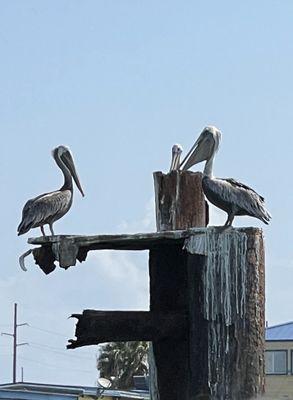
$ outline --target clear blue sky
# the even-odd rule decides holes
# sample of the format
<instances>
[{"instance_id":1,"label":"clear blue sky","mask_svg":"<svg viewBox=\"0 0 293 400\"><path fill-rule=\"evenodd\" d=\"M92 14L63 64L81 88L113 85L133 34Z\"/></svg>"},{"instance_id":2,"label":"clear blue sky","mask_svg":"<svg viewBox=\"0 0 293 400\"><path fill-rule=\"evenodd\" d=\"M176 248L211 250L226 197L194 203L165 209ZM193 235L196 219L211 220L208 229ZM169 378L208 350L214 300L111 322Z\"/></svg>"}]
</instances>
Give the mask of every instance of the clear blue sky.
<instances>
[{"instance_id":1,"label":"clear blue sky","mask_svg":"<svg viewBox=\"0 0 293 400\"><path fill-rule=\"evenodd\" d=\"M154 229L152 171L168 170L171 146L178 141L187 151L205 125L214 123L223 133L223 140L215 164L216 176L237 178L250 185L266 197L267 205L273 216L271 225L264 228L267 252L267 318L271 324L293 320L293 290L292 202L293 198L292 170L293 42L293 4L291 0L275 1L270 0L241 2L227 1L62 1L13 0L1 2L0 21L0 121L1 143L0 172L1 202L1 308L0 331L11 331L13 302L19 302L20 322L28 322L32 326L19 328L20 341L30 342L30 346L19 347L19 369L24 366L24 380L57 383L95 384L95 348L64 352L67 337L73 337L74 325L68 316L85 308L108 309L135 309L148 307L148 291L146 255L102 253L92 255L87 262L66 272L59 270L47 277L29 260L29 272L21 272L17 260L19 255L27 249L26 236L40 235L37 230L24 237L16 237L16 228L20 220L22 207L27 199L60 186L61 176L49 152L58 144L70 145L86 195L84 199L76 191L74 204L70 213L54 226L57 233L95 234ZM11 381L11 343L9 337L0 337L0 382ZM211 224L225 221L225 215L213 210ZM239 218L237 225L262 226L252 219Z\"/></svg>"}]
</instances>

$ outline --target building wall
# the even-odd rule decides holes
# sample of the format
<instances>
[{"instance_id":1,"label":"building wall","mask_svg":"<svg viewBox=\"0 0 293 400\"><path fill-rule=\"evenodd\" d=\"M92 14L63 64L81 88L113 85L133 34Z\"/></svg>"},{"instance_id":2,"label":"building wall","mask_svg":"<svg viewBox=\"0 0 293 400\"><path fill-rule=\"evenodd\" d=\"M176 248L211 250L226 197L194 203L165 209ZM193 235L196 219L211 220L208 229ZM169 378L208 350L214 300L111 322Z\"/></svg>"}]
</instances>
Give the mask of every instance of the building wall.
<instances>
[{"instance_id":1,"label":"building wall","mask_svg":"<svg viewBox=\"0 0 293 400\"><path fill-rule=\"evenodd\" d=\"M268 375L270 376L266 376L266 385L265 383L266 390L266 394L265 398L270 399L276 400L281 399L293 400L293 375L287 376L283 375L279 376Z\"/></svg>"},{"instance_id":2,"label":"building wall","mask_svg":"<svg viewBox=\"0 0 293 400\"><path fill-rule=\"evenodd\" d=\"M82 396L77 400L93 400L93 396ZM102 399L105 400L112 400L117 398L106 396L102 396Z\"/></svg>"},{"instance_id":3,"label":"building wall","mask_svg":"<svg viewBox=\"0 0 293 400\"><path fill-rule=\"evenodd\" d=\"M266 392L265 399L269 399L276 400L282 399L293 400L293 370L291 373L291 350L293 350L293 342L291 341L286 342L282 341L279 342L275 341L269 342L267 341L265 345L265 350L287 350L287 367L288 375L266 375L266 379L265 388Z\"/></svg>"}]
</instances>

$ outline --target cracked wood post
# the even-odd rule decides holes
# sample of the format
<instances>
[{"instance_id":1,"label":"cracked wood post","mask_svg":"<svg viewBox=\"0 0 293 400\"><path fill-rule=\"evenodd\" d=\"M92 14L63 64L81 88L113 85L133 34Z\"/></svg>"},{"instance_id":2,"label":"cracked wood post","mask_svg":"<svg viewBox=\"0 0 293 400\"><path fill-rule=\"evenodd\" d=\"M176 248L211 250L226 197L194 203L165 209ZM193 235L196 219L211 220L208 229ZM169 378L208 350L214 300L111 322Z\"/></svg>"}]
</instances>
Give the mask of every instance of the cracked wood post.
<instances>
[{"instance_id":1,"label":"cracked wood post","mask_svg":"<svg viewBox=\"0 0 293 400\"><path fill-rule=\"evenodd\" d=\"M185 260L183 253L175 271L164 262L162 251L159 256L154 249L150 253L150 275L151 279L150 298L150 310L180 310L188 315L189 326L185 336L180 341L170 338L166 341L157 341L153 343L154 358L151 357L152 370L151 395L152 400L231 400L249 400L263 393L264 385L264 249L261 229L252 228L232 229L224 233L209 228L203 238L205 251L201 253L203 242L196 239L190 245ZM158 172L154 174L157 224L158 230L182 228L191 228L196 220L202 227L208 219L200 183L201 174L172 172L166 175ZM195 194L195 187L199 193ZM194 206L194 218L192 212Z\"/></svg>"},{"instance_id":2,"label":"cracked wood post","mask_svg":"<svg viewBox=\"0 0 293 400\"><path fill-rule=\"evenodd\" d=\"M194 227L204 227L208 225L208 205L205 200L202 188L202 173L198 172L194 173L189 171L185 172L173 171L167 175L160 172L155 172L154 177L156 216L157 231L162 231L186 229Z\"/></svg>"},{"instance_id":3,"label":"cracked wood post","mask_svg":"<svg viewBox=\"0 0 293 400\"><path fill-rule=\"evenodd\" d=\"M160 172L154 172L156 219L157 231L186 229L194 227L205 227L208 222L208 206L204 198L201 181L202 173L183 172L173 171L167 175ZM188 373L189 352L188 329L185 336L179 341L173 338L163 341L152 342L150 349L150 391L152 400L175 400L180 398L185 400L189 398L190 385ZM180 254L182 259L178 258L178 263L171 268L165 261L162 252L150 251L150 310L179 310L183 313L188 313L189 309L188 271L187 256L179 247L173 257Z\"/></svg>"}]
</instances>

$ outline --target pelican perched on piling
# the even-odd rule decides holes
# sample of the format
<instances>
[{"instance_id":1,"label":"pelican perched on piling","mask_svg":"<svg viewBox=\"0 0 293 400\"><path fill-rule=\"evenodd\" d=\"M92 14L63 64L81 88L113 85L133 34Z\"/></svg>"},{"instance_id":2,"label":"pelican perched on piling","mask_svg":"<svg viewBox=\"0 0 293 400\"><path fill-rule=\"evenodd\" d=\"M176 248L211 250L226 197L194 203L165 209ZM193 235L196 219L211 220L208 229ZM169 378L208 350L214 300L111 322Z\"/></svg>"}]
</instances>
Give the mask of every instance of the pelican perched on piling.
<instances>
[{"instance_id":1,"label":"pelican perched on piling","mask_svg":"<svg viewBox=\"0 0 293 400\"><path fill-rule=\"evenodd\" d=\"M169 172L173 171L174 170L179 170L180 164L180 159L182 152L182 148L180 144L174 144L172 148L172 155L171 164Z\"/></svg>"},{"instance_id":2,"label":"pelican perched on piling","mask_svg":"<svg viewBox=\"0 0 293 400\"><path fill-rule=\"evenodd\" d=\"M72 204L73 196L73 188L72 177L83 197L84 195L75 167L72 155L70 151L67 147L61 145L57 147L52 151L52 155L58 166L62 171L64 178L64 185L58 190L40 195L32 199L28 200L23 209L22 216L22 220L17 230L19 235L21 235L33 228L40 227L43 236L45 236L44 225L48 224L52 235L54 235L53 227L53 223L64 216L69 210Z\"/></svg>"},{"instance_id":3,"label":"pelican perched on piling","mask_svg":"<svg viewBox=\"0 0 293 400\"><path fill-rule=\"evenodd\" d=\"M229 215L224 226L231 226L235 216L240 215L245 215L257 218L267 224L271 218L270 214L266 209L264 203L264 198L258 194L250 187L232 178L225 179L221 178L215 178L213 175L213 163L215 155L219 147L221 137L221 133L215 126L207 126L202 132L197 140L181 164L183 170L187 170L193 165L206 160L203 175L202 184L203 190L208 200L217 207L225 211Z\"/></svg>"}]
</instances>

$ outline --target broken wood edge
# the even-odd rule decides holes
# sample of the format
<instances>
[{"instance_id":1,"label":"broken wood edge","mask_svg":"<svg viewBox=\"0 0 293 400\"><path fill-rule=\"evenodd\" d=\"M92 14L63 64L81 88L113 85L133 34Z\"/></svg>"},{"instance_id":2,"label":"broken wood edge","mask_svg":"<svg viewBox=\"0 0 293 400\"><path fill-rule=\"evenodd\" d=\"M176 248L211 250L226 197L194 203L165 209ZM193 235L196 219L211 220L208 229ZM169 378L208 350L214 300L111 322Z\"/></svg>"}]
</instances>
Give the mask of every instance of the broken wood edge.
<instances>
[{"instance_id":1,"label":"broken wood edge","mask_svg":"<svg viewBox=\"0 0 293 400\"><path fill-rule=\"evenodd\" d=\"M76 339L69 339L67 348L72 349L89 345L96 345L108 342L133 341L141 340L152 341L164 340L173 337L183 337L187 327L188 316L180 312L167 312L139 311L112 311L90 310L84 310L82 314L72 314L71 317L77 319L75 333Z\"/></svg>"},{"instance_id":2,"label":"broken wood edge","mask_svg":"<svg viewBox=\"0 0 293 400\"><path fill-rule=\"evenodd\" d=\"M33 249L32 251L35 262L42 270L46 275L50 274L52 272L56 269L56 267L55 263L56 259L51 246L45 245L44 246L38 247Z\"/></svg>"}]
</instances>

